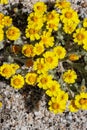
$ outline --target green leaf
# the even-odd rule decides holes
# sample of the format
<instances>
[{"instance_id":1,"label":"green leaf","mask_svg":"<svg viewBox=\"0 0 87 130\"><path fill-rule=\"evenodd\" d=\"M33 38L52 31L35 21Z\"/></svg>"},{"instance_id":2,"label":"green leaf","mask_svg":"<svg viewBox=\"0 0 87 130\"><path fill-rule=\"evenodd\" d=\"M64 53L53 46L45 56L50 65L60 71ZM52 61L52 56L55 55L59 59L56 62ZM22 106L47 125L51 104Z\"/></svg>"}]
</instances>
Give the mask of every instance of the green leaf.
<instances>
[{"instance_id":1,"label":"green leaf","mask_svg":"<svg viewBox=\"0 0 87 130\"><path fill-rule=\"evenodd\" d=\"M13 63L14 61L14 60L9 54L8 58L8 62Z\"/></svg>"},{"instance_id":2,"label":"green leaf","mask_svg":"<svg viewBox=\"0 0 87 130\"><path fill-rule=\"evenodd\" d=\"M85 69L87 72L87 66L86 64Z\"/></svg>"},{"instance_id":3,"label":"green leaf","mask_svg":"<svg viewBox=\"0 0 87 130\"><path fill-rule=\"evenodd\" d=\"M87 56L84 57L85 62L87 62Z\"/></svg>"},{"instance_id":4,"label":"green leaf","mask_svg":"<svg viewBox=\"0 0 87 130\"><path fill-rule=\"evenodd\" d=\"M0 50L4 48L4 46L3 42L0 42Z\"/></svg>"},{"instance_id":5,"label":"green leaf","mask_svg":"<svg viewBox=\"0 0 87 130\"><path fill-rule=\"evenodd\" d=\"M23 45L23 42L21 38L17 39L19 40L14 41L14 45Z\"/></svg>"}]
</instances>

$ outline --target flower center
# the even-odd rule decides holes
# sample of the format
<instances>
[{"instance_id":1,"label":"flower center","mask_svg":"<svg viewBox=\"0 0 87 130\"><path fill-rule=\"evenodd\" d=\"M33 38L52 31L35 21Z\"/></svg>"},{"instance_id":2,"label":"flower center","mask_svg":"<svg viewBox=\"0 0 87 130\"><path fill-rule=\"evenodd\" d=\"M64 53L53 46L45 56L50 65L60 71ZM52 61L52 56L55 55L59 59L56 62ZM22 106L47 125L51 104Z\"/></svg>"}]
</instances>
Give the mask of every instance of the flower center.
<instances>
[{"instance_id":1,"label":"flower center","mask_svg":"<svg viewBox=\"0 0 87 130\"><path fill-rule=\"evenodd\" d=\"M41 81L42 85L43 84L47 83L47 78L42 78Z\"/></svg>"},{"instance_id":2,"label":"flower center","mask_svg":"<svg viewBox=\"0 0 87 130\"><path fill-rule=\"evenodd\" d=\"M31 34L35 34L36 31L33 29L29 29L29 33Z\"/></svg>"},{"instance_id":3,"label":"flower center","mask_svg":"<svg viewBox=\"0 0 87 130\"><path fill-rule=\"evenodd\" d=\"M34 16L33 15L31 19L33 22L37 22L38 18Z\"/></svg>"},{"instance_id":4,"label":"flower center","mask_svg":"<svg viewBox=\"0 0 87 130\"><path fill-rule=\"evenodd\" d=\"M13 83L17 86L20 85L21 81L19 78L15 78L17 79L14 79Z\"/></svg>"},{"instance_id":5,"label":"flower center","mask_svg":"<svg viewBox=\"0 0 87 130\"><path fill-rule=\"evenodd\" d=\"M37 52L41 52L43 50L42 47L43 46L39 46L37 47L36 48Z\"/></svg>"},{"instance_id":6,"label":"flower center","mask_svg":"<svg viewBox=\"0 0 87 130\"><path fill-rule=\"evenodd\" d=\"M32 54L32 48L28 48L24 50L24 53L27 54Z\"/></svg>"},{"instance_id":7,"label":"flower center","mask_svg":"<svg viewBox=\"0 0 87 130\"><path fill-rule=\"evenodd\" d=\"M62 51L58 49L57 52L58 55L61 55L62 53Z\"/></svg>"},{"instance_id":8,"label":"flower center","mask_svg":"<svg viewBox=\"0 0 87 130\"><path fill-rule=\"evenodd\" d=\"M50 22L49 27L50 28L54 28L55 26L55 24L51 24Z\"/></svg>"},{"instance_id":9,"label":"flower center","mask_svg":"<svg viewBox=\"0 0 87 130\"><path fill-rule=\"evenodd\" d=\"M17 53L21 50L21 47L17 45L13 45L12 48L12 52Z\"/></svg>"},{"instance_id":10,"label":"flower center","mask_svg":"<svg viewBox=\"0 0 87 130\"><path fill-rule=\"evenodd\" d=\"M70 74L69 73L67 77L70 79L72 78L72 75Z\"/></svg>"},{"instance_id":11,"label":"flower center","mask_svg":"<svg viewBox=\"0 0 87 130\"><path fill-rule=\"evenodd\" d=\"M36 81L36 77L34 76L29 76L28 79L29 82L34 83Z\"/></svg>"},{"instance_id":12,"label":"flower center","mask_svg":"<svg viewBox=\"0 0 87 130\"><path fill-rule=\"evenodd\" d=\"M37 6L38 11L39 10L42 10L42 6Z\"/></svg>"},{"instance_id":13,"label":"flower center","mask_svg":"<svg viewBox=\"0 0 87 130\"><path fill-rule=\"evenodd\" d=\"M77 39L79 40L83 40L84 39L84 35L82 33L78 33L80 34L77 34Z\"/></svg>"},{"instance_id":14,"label":"flower center","mask_svg":"<svg viewBox=\"0 0 87 130\"><path fill-rule=\"evenodd\" d=\"M66 2L62 1L64 2L59 2L60 5L64 7L66 4Z\"/></svg>"},{"instance_id":15,"label":"flower center","mask_svg":"<svg viewBox=\"0 0 87 130\"><path fill-rule=\"evenodd\" d=\"M85 91L86 90L86 86L82 85L84 86L81 86L81 91Z\"/></svg>"},{"instance_id":16,"label":"flower center","mask_svg":"<svg viewBox=\"0 0 87 130\"><path fill-rule=\"evenodd\" d=\"M72 13L70 12L66 12L65 15L66 18L70 19L72 17Z\"/></svg>"},{"instance_id":17,"label":"flower center","mask_svg":"<svg viewBox=\"0 0 87 130\"><path fill-rule=\"evenodd\" d=\"M52 103L52 108L54 109L58 109L59 108L59 104L57 103Z\"/></svg>"},{"instance_id":18,"label":"flower center","mask_svg":"<svg viewBox=\"0 0 87 130\"><path fill-rule=\"evenodd\" d=\"M33 60L32 59L28 59L26 62L26 66L29 67L33 66Z\"/></svg>"},{"instance_id":19,"label":"flower center","mask_svg":"<svg viewBox=\"0 0 87 130\"><path fill-rule=\"evenodd\" d=\"M49 14L48 17L49 21L50 20L54 19L54 15L53 14Z\"/></svg>"},{"instance_id":20,"label":"flower center","mask_svg":"<svg viewBox=\"0 0 87 130\"><path fill-rule=\"evenodd\" d=\"M86 104L87 104L87 99L86 98L82 98L81 100L80 98L80 103L81 105Z\"/></svg>"},{"instance_id":21,"label":"flower center","mask_svg":"<svg viewBox=\"0 0 87 130\"><path fill-rule=\"evenodd\" d=\"M43 64L39 64L37 66L39 67L37 67L39 70L44 68Z\"/></svg>"},{"instance_id":22,"label":"flower center","mask_svg":"<svg viewBox=\"0 0 87 130\"><path fill-rule=\"evenodd\" d=\"M47 38L45 37L43 37L42 40L45 44L47 42Z\"/></svg>"},{"instance_id":23,"label":"flower center","mask_svg":"<svg viewBox=\"0 0 87 130\"><path fill-rule=\"evenodd\" d=\"M80 57L75 54L71 54L69 57L70 60L73 61L80 59L78 58Z\"/></svg>"},{"instance_id":24,"label":"flower center","mask_svg":"<svg viewBox=\"0 0 87 130\"><path fill-rule=\"evenodd\" d=\"M8 74L10 70L11 69L5 68L4 68L2 72L3 73Z\"/></svg>"},{"instance_id":25,"label":"flower center","mask_svg":"<svg viewBox=\"0 0 87 130\"><path fill-rule=\"evenodd\" d=\"M55 86L53 85L50 89L51 91L55 91Z\"/></svg>"},{"instance_id":26,"label":"flower center","mask_svg":"<svg viewBox=\"0 0 87 130\"><path fill-rule=\"evenodd\" d=\"M46 61L50 63L53 61L53 58L49 56L49 57L46 58Z\"/></svg>"},{"instance_id":27,"label":"flower center","mask_svg":"<svg viewBox=\"0 0 87 130\"><path fill-rule=\"evenodd\" d=\"M15 34L15 31L11 29L12 30L9 30L8 34L12 36L16 35Z\"/></svg>"}]
</instances>

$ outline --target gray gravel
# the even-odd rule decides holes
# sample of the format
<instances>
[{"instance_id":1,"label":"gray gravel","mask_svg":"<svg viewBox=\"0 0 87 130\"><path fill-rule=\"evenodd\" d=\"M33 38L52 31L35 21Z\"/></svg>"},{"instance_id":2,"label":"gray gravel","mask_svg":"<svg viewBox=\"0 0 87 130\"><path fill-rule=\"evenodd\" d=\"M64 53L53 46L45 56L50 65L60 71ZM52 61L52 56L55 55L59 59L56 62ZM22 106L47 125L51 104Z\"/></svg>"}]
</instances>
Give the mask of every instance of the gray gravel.
<instances>
[{"instance_id":1,"label":"gray gravel","mask_svg":"<svg viewBox=\"0 0 87 130\"><path fill-rule=\"evenodd\" d=\"M68 111L65 111L63 114L59 115L60 114L55 115L48 111L47 109L46 102L46 98L43 92L41 93L41 91L41 90L35 88L31 89L27 87L28 88L18 91L14 90L13 88L8 85L7 85L4 83L0 82L0 92L2 96L3 107L0 111L1 111L0 116L0 130L78 130L86 130L87 128L87 111L80 111L76 113L72 113ZM34 95L34 97L31 96ZM41 94L40 96L40 92Z\"/></svg>"},{"instance_id":2,"label":"gray gravel","mask_svg":"<svg viewBox=\"0 0 87 130\"><path fill-rule=\"evenodd\" d=\"M55 115L51 113L47 110L46 102L46 98L42 91L42 94L40 89L36 90L36 88L31 89L27 87L28 88L18 91L14 90L13 88L8 85L7 85L4 83L0 82L0 92L2 96L3 107L0 111L1 111L0 116L0 129L3 130L78 130L86 130L87 126L87 111L80 111L77 113L71 113L67 111L60 115L59 114ZM32 95L35 95L33 98ZM41 96L40 94L41 92Z\"/></svg>"},{"instance_id":3,"label":"gray gravel","mask_svg":"<svg viewBox=\"0 0 87 130\"><path fill-rule=\"evenodd\" d=\"M0 108L0 130L87 130L87 111L80 111L76 113L72 113L68 111L65 111L63 114L59 115L60 114L55 115L48 111L47 108L47 99L43 92L41 90L34 88L32 89L27 86L27 88L22 89L24 90L18 90L20 91L15 90L7 84L1 81L0 82L0 95L3 97L0 97L0 101L1 99L3 103L3 106L1 110ZM87 0L70 0L74 9L78 11L79 10L81 16L83 17L87 15ZM32 9L32 5L39 0L32 0L34 1L28 0L24 0L26 1L21 0L25 8L29 11ZM19 2L19 0L9 0L9 4L10 2L13 4ZM3 7L0 6L0 10L1 12L3 11ZM79 2L79 5L76 4ZM85 1L85 6L84 4Z\"/></svg>"}]
</instances>

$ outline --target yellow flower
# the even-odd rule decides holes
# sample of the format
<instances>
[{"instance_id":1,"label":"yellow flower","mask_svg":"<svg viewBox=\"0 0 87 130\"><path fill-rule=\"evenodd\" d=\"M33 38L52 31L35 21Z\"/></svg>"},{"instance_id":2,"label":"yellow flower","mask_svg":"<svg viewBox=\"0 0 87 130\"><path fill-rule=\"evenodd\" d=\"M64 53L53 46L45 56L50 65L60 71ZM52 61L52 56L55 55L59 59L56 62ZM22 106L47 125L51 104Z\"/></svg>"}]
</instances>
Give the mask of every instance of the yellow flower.
<instances>
[{"instance_id":1,"label":"yellow flower","mask_svg":"<svg viewBox=\"0 0 87 130\"><path fill-rule=\"evenodd\" d=\"M29 73L31 72L27 73L25 77L26 79L25 80L27 84L31 85L35 85L35 84L37 80L37 74L35 73Z\"/></svg>"},{"instance_id":2,"label":"yellow flower","mask_svg":"<svg viewBox=\"0 0 87 130\"><path fill-rule=\"evenodd\" d=\"M67 100L68 102L68 93L64 92L66 91L60 90L57 94L57 95L61 102L62 101L66 103Z\"/></svg>"},{"instance_id":3,"label":"yellow flower","mask_svg":"<svg viewBox=\"0 0 87 130\"><path fill-rule=\"evenodd\" d=\"M87 93L84 92L80 93L80 94L75 96L75 104L78 108L83 110L87 110Z\"/></svg>"},{"instance_id":4,"label":"yellow flower","mask_svg":"<svg viewBox=\"0 0 87 130\"><path fill-rule=\"evenodd\" d=\"M69 60L74 61L79 60L80 56L74 53L69 55Z\"/></svg>"},{"instance_id":5,"label":"yellow flower","mask_svg":"<svg viewBox=\"0 0 87 130\"><path fill-rule=\"evenodd\" d=\"M57 96L58 94L59 91L60 93L60 85L57 81L53 80L49 83L48 89L46 90L46 94L51 97L53 96Z\"/></svg>"},{"instance_id":6,"label":"yellow flower","mask_svg":"<svg viewBox=\"0 0 87 130\"><path fill-rule=\"evenodd\" d=\"M47 14L47 24L46 29L47 27L48 31L52 32L53 30L56 31L58 30L59 20L59 14L54 10L53 10Z\"/></svg>"},{"instance_id":7,"label":"yellow flower","mask_svg":"<svg viewBox=\"0 0 87 130\"><path fill-rule=\"evenodd\" d=\"M27 27L25 31L25 34L28 39L29 37L31 41L34 41L35 39L38 40L40 39L40 35L39 34L40 30L33 27Z\"/></svg>"},{"instance_id":8,"label":"yellow flower","mask_svg":"<svg viewBox=\"0 0 87 130\"><path fill-rule=\"evenodd\" d=\"M83 49L87 51L87 43L86 41L83 45Z\"/></svg>"},{"instance_id":9,"label":"yellow flower","mask_svg":"<svg viewBox=\"0 0 87 130\"><path fill-rule=\"evenodd\" d=\"M79 22L78 16L76 11L75 11L71 8L67 8L62 10L62 16L61 14L60 18L63 23L71 22L71 21L75 23L76 24L80 23Z\"/></svg>"},{"instance_id":10,"label":"yellow flower","mask_svg":"<svg viewBox=\"0 0 87 130\"><path fill-rule=\"evenodd\" d=\"M47 7L45 3L43 2L37 2L38 3L35 3L33 8L34 8L35 13L37 13L39 15L45 14L43 13L47 11Z\"/></svg>"},{"instance_id":11,"label":"yellow flower","mask_svg":"<svg viewBox=\"0 0 87 130\"><path fill-rule=\"evenodd\" d=\"M2 21L4 26L8 26L9 27L12 23L12 18L9 16L4 16L3 20Z\"/></svg>"},{"instance_id":12,"label":"yellow flower","mask_svg":"<svg viewBox=\"0 0 87 130\"><path fill-rule=\"evenodd\" d=\"M47 22L53 22L54 24L54 22L58 23L59 21L59 14L55 11L57 10L53 10L47 14Z\"/></svg>"},{"instance_id":13,"label":"yellow flower","mask_svg":"<svg viewBox=\"0 0 87 130\"><path fill-rule=\"evenodd\" d=\"M11 48L11 52L15 54L17 54L21 52L21 46L19 45L12 45Z\"/></svg>"},{"instance_id":14,"label":"yellow flower","mask_svg":"<svg viewBox=\"0 0 87 130\"><path fill-rule=\"evenodd\" d=\"M45 59L45 63L48 67L49 65L49 69L53 69L58 66L58 57L53 53L55 52L48 51L43 54L43 55Z\"/></svg>"},{"instance_id":15,"label":"yellow flower","mask_svg":"<svg viewBox=\"0 0 87 130\"><path fill-rule=\"evenodd\" d=\"M35 62L34 60L33 70L37 71L38 74L47 72L49 68L45 63L44 60L44 58L38 58Z\"/></svg>"},{"instance_id":16,"label":"yellow flower","mask_svg":"<svg viewBox=\"0 0 87 130\"><path fill-rule=\"evenodd\" d=\"M80 87L81 91L81 92L85 92L86 90L86 86L85 85L81 85L81 89Z\"/></svg>"},{"instance_id":17,"label":"yellow flower","mask_svg":"<svg viewBox=\"0 0 87 130\"><path fill-rule=\"evenodd\" d=\"M11 86L16 89L21 89L24 85L24 77L22 75L18 74L19 75L14 75L11 79Z\"/></svg>"},{"instance_id":18,"label":"yellow flower","mask_svg":"<svg viewBox=\"0 0 87 130\"><path fill-rule=\"evenodd\" d=\"M3 105L1 101L0 102L0 107L1 109Z\"/></svg>"},{"instance_id":19,"label":"yellow flower","mask_svg":"<svg viewBox=\"0 0 87 130\"><path fill-rule=\"evenodd\" d=\"M83 28L78 28L74 34L73 33L74 41L75 42L79 43L77 44L80 45L87 43L87 31Z\"/></svg>"},{"instance_id":20,"label":"yellow flower","mask_svg":"<svg viewBox=\"0 0 87 130\"><path fill-rule=\"evenodd\" d=\"M4 14L2 13L0 13L0 28L3 28L4 27L3 22Z\"/></svg>"},{"instance_id":21,"label":"yellow flower","mask_svg":"<svg viewBox=\"0 0 87 130\"><path fill-rule=\"evenodd\" d=\"M44 45L45 45L46 48L52 47L54 44L54 37L52 37L50 32L43 31L43 35L41 37L40 43Z\"/></svg>"},{"instance_id":22,"label":"yellow flower","mask_svg":"<svg viewBox=\"0 0 87 130\"><path fill-rule=\"evenodd\" d=\"M57 46L53 49L55 54L58 58L59 59L63 59L65 57L66 53L66 51L64 47L60 46Z\"/></svg>"},{"instance_id":23,"label":"yellow flower","mask_svg":"<svg viewBox=\"0 0 87 130\"><path fill-rule=\"evenodd\" d=\"M22 49L22 53L27 57L33 57L34 55L33 49L34 49L33 45L29 44L24 44L26 45L23 45Z\"/></svg>"},{"instance_id":24,"label":"yellow flower","mask_svg":"<svg viewBox=\"0 0 87 130\"><path fill-rule=\"evenodd\" d=\"M70 103L69 108L70 112L77 112L79 110L77 106L75 104L75 100L71 100Z\"/></svg>"},{"instance_id":25,"label":"yellow flower","mask_svg":"<svg viewBox=\"0 0 87 130\"><path fill-rule=\"evenodd\" d=\"M14 70L15 71L21 67L17 64L15 63L13 63L9 65L11 65L11 66Z\"/></svg>"},{"instance_id":26,"label":"yellow flower","mask_svg":"<svg viewBox=\"0 0 87 130\"><path fill-rule=\"evenodd\" d=\"M34 62L32 58L30 58L26 60L25 65L27 67L33 67Z\"/></svg>"},{"instance_id":27,"label":"yellow flower","mask_svg":"<svg viewBox=\"0 0 87 130\"><path fill-rule=\"evenodd\" d=\"M17 40L20 36L20 31L17 27L11 26L11 28L10 26L6 32L6 35L9 40Z\"/></svg>"},{"instance_id":28,"label":"yellow flower","mask_svg":"<svg viewBox=\"0 0 87 130\"><path fill-rule=\"evenodd\" d=\"M55 114L61 113L65 111L66 106L65 102L62 101L57 98L59 97L54 98L56 97L52 97L50 101L48 102L49 108L49 110Z\"/></svg>"},{"instance_id":29,"label":"yellow flower","mask_svg":"<svg viewBox=\"0 0 87 130\"><path fill-rule=\"evenodd\" d=\"M69 8L71 4L71 3L65 0L59 1L56 0L55 8L56 7L60 9Z\"/></svg>"},{"instance_id":30,"label":"yellow flower","mask_svg":"<svg viewBox=\"0 0 87 130\"><path fill-rule=\"evenodd\" d=\"M37 79L39 89L40 88L47 89L49 85L49 84L52 80L52 76L47 74L46 72L45 74L41 74Z\"/></svg>"},{"instance_id":31,"label":"yellow flower","mask_svg":"<svg viewBox=\"0 0 87 130\"><path fill-rule=\"evenodd\" d=\"M2 28L0 28L0 41L3 41L4 39L4 32Z\"/></svg>"},{"instance_id":32,"label":"yellow flower","mask_svg":"<svg viewBox=\"0 0 87 130\"><path fill-rule=\"evenodd\" d=\"M83 23L83 27L87 27L87 18L84 18Z\"/></svg>"},{"instance_id":33,"label":"yellow flower","mask_svg":"<svg viewBox=\"0 0 87 130\"><path fill-rule=\"evenodd\" d=\"M58 30L58 24L59 26L58 22L57 22L51 21L53 22L47 22L47 24L46 28L47 28L49 32L56 31Z\"/></svg>"},{"instance_id":34,"label":"yellow flower","mask_svg":"<svg viewBox=\"0 0 87 130\"><path fill-rule=\"evenodd\" d=\"M75 32L73 31L77 28L75 27L78 25L73 22L68 22L70 23L65 23L63 29L65 32L65 33L70 34L73 32Z\"/></svg>"},{"instance_id":35,"label":"yellow flower","mask_svg":"<svg viewBox=\"0 0 87 130\"><path fill-rule=\"evenodd\" d=\"M8 0L0 0L0 4L8 4Z\"/></svg>"},{"instance_id":36,"label":"yellow flower","mask_svg":"<svg viewBox=\"0 0 87 130\"><path fill-rule=\"evenodd\" d=\"M63 80L67 83L70 84L71 83L75 83L76 78L77 80L77 75L75 71L73 70L69 70L71 69L67 70L68 71L64 72L63 76Z\"/></svg>"},{"instance_id":37,"label":"yellow flower","mask_svg":"<svg viewBox=\"0 0 87 130\"><path fill-rule=\"evenodd\" d=\"M34 49L34 53L35 55L39 55L43 53L45 49L44 48L43 44L41 43L36 43Z\"/></svg>"},{"instance_id":38,"label":"yellow flower","mask_svg":"<svg viewBox=\"0 0 87 130\"><path fill-rule=\"evenodd\" d=\"M14 73L15 75L15 71L10 64L5 63L5 65L4 63L1 67L0 65L0 72L1 76L5 77L6 78L10 78Z\"/></svg>"},{"instance_id":39,"label":"yellow flower","mask_svg":"<svg viewBox=\"0 0 87 130\"><path fill-rule=\"evenodd\" d=\"M32 14L31 12L27 19L29 26L34 27L38 29L41 29L43 25L44 20L42 16L37 14L38 13L33 12Z\"/></svg>"}]
</instances>

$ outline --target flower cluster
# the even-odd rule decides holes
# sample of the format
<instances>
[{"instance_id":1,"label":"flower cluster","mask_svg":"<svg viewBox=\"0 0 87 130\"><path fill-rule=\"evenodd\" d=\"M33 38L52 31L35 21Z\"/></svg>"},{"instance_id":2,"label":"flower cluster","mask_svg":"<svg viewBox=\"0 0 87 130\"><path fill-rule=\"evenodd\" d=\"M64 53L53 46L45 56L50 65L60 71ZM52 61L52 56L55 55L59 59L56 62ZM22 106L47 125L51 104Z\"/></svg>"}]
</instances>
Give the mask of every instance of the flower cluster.
<instances>
[{"instance_id":1,"label":"flower cluster","mask_svg":"<svg viewBox=\"0 0 87 130\"><path fill-rule=\"evenodd\" d=\"M2 4L8 4L8 0L0 0L0 4L4 5Z\"/></svg>"},{"instance_id":2,"label":"flower cluster","mask_svg":"<svg viewBox=\"0 0 87 130\"><path fill-rule=\"evenodd\" d=\"M17 40L20 36L20 30L16 27L13 25L12 24L12 18L10 16L6 16L2 13L0 13L0 33L1 31L0 36L0 41L3 41L5 37L9 39L10 40ZM5 30L5 31L4 32L4 30Z\"/></svg>"},{"instance_id":3,"label":"flower cluster","mask_svg":"<svg viewBox=\"0 0 87 130\"><path fill-rule=\"evenodd\" d=\"M68 108L72 112L76 112L80 109L87 110L87 91L86 87L87 77L87 24L87 17L80 21L79 15L76 11L72 9L70 2L65 0L57 1L51 5L53 7L47 6L49 4L42 2L38 2L34 4L32 12L28 14L26 19L27 23L22 27L22 23L26 21L21 21L17 19L15 15L12 18L10 15L6 15L0 12L0 43L4 45L0 49L4 51L4 60L2 60L0 68L0 75L5 78L9 80L12 87L16 89L20 89L27 85L31 87L38 86L36 87L42 88L50 99L48 103L48 109L56 114L64 112ZM16 13L22 14L20 10ZM16 19L18 22L14 20Z\"/></svg>"}]
</instances>

